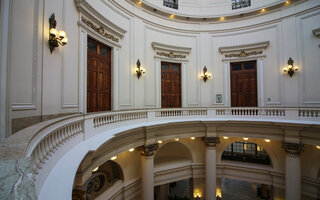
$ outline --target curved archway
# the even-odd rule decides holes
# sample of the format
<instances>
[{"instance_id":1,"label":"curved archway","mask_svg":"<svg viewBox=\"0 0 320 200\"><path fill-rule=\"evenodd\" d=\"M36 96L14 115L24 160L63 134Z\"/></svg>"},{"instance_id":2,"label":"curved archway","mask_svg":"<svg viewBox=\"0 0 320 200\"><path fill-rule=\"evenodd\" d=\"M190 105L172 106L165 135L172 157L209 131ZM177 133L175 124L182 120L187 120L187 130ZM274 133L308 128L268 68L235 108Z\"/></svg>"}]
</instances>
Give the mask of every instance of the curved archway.
<instances>
[{"instance_id":1,"label":"curved archway","mask_svg":"<svg viewBox=\"0 0 320 200\"><path fill-rule=\"evenodd\" d=\"M111 160L109 160L104 163L98 167L93 170L91 175L90 177L86 177L86 175L82 174L81 168L78 169L77 174L81 175L75 178L80 179L85 179L83 180L77 181L79 185L75 185L72 191L72 199L77 200L88 199L86 200L94 199L101 195L105 192L118 181L123 181L124 179L123 172L119 164ZM86 158L90 158L89 154L85 157L84 162ZM82 175L83 177L80 176Z\"/></svg>"},{"instance_id":2,"label":"curved archway","mask_svg":"<svg viewBox=\"0 0 320 200\"><path fill-rule=\"evenodd\" d=\"M179 142L169 142L165 144L157 151L157 152L155 155L155 165L160 163L163 162L163 158L165 158L167 162L168 161L172 160L179 161L185 160L186 161L190 161L192 162L193 160L191 152L188 148L188 147L183 144Z\"/></svg>"}]
</instances>

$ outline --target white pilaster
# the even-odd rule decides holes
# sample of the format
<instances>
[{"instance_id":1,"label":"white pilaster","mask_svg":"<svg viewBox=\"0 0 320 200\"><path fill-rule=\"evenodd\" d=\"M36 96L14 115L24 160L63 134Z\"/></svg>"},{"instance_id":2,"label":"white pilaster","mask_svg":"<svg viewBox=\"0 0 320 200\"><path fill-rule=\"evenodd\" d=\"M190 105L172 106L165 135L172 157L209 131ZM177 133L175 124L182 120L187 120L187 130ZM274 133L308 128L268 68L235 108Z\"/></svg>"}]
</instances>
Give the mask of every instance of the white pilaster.
<instances>
[{"instance_id":1,"label":"white pilaster","mask_svg":"<svg viewBox=\"0 0 320 200\"><path fill-rule=\"evenodd\" d=\"M161 71L160 60L158 59L155 60L156 74L156 108L161 108Z\"/></svg>"},{"instance_id":2,"label":"white pilaster","mask_svg":"<svg viewBox=\"0 0 320 200\"><path fill-rule=\"evenodd\" d=\"M112 89L112 109L115 110L119 110L119 92L118 94L119 88L119 53L119 49L117 48L113 48L112 55L112 63L113 61L112 70L113 70L112 83L113 88Z\"/></svg>"},{"instance_id":3,"label":"white pilaster","mask_svg":"<svg viewBox=\"0 0 320 200\"><path fill-rule=\"evenodd\" d=\"M182 100L182 107L186 107L187 105L187 81L186 76L187 64L188 63L184 62L182 64L182 70L181 68L182 75L181 80L182 78L181 82L182 80L181 88L182 86L182 97L181 102Z\"/></svg>"},{"instance_id":4,"label":"white pilaster","mask_svg":"<svg viewBox=\"0 0 320 200\"><path fill-rule=\"evenodd\" d=\"M8 34L9 26L9 19L10 1L8 0L3 0L2 2L1 0L0 20L1 18L0 25L1 23L0 30L0 48L1 46L0 53L0 107L0 141L4 140L7 136L8 137L10 132L8 126L9 126L8 113L9 109L8 108L8 98L9 96L7 92L7 88L9 88L8 83L7 77L9 77L8 72L7 62L8 48L8 44L9 32Z\"/></svg>"},{"instance_id":5,"label":"white pilaster","mask_svg":"<svg viewBox=\"0 0 320 200\"><path fill-rule=\"evenodd\" d=\"M263 71L264 67L263 68L264 64L264 60L263 58L259 58L257 61L257 76L258 92L257 90L258 94L258 106L260 107L264 107L265 103L264 102L264 88L263 79L264 75Z\"/></svg>"},{"instance_id":6,"label":"white pilaster","mask_svg":"<svg viewBox=\"0 0 320 200\"><path fill-rule=\"evenodd\" d=\"M229 107L231 106L230 101L230 62L226 61L228 62L224 62L224 103L225 107Z\"/></svg>"},{"instance_id":7,"label":"white pilaster","mask_svg":"<svg viewBox=\"0 0 320 200\"><path fill-rule=\"evenodd\" d=\"M87 101L86 96L87 98L87 77L87 33L85 30L81 29L80 30L80 42L79 49L80 47L79 70L79 112L82 113L86 113L86 109Z\"/></svg>"}]
</instances>

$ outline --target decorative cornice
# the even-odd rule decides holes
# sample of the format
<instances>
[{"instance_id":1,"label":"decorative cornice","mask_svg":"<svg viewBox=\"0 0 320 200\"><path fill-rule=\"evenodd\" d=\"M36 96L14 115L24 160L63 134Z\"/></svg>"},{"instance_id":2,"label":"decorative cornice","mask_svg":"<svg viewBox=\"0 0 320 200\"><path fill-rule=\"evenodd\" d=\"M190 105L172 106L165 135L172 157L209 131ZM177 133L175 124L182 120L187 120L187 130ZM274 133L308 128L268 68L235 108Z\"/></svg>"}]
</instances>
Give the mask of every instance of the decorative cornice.
<instances>
[{"instance_id":1,"label":"decorative cornice","mask_svg":"<svg viewBox=\"0 0 320 200\"><path fill-rule=\"evenodd\" d=\"M152 46L155 51L163 51L171 53L170 52L185 54L186 55L190 53L191 52L191 48L187 47L183 47L175 46L164 44L153 42L152 41Z\"/></svg>"},{"instance_id":2,"label":"decorative cornice","mask_svg":"<svg viewBox=\"0 0 320 200\"><path fill-rule=\"evenodd\" d=\"M107 38L107 39L111 39L112 41L119 42L119 38L115 37L115 36L109 33L107 33L103 27L104 26L97 27L99 26L97 26L87 19L86 19L83 17L81 17L81 21L98 33L103 36Z\"/></svg>"},{"instance_id":3,"label":"decorative cornice","mask_svg":"<svg viewBox=\"0 0 320 200\"><path fill-rule=\"evenodd\" d=\"M304 149L304 144L292 143L287 142L283 142L282 144L282 148L284 148L285 152L290 154L297 155L301 154L302 151L303 153Z\"/></svg>"},{"instance_id":4,"label":"decorative cornice","mask_svg":"<svg viewBox=\"0 0 320 200\"><path fill-rule=\"evenodd\" d=\"M187 57L185 56L187 55L175 54L172 52L168 53L164 52L161 52L157 51L157 53L156 51L157 55L166 57L171 58L179 58L183 59Z\"/></svg>"},{"instance_id":5,"label":"decorative cornice","mask_svg":"<svg viewBox=\"0 0 320 200\"><path fill-rule=\"evenodd\" d=\"M249 52L241 51L240 53L236 54L228 54L224 56L230 58L233 57L246 57L248 56L261 54L263 53L262 49L261 51L253 51Z\"/></svg>"},{"instance_id":6,"label":"decorative cornice","mask_svg":"<svg viewBox=\"0 0 320 200\"><path fill-rule=\"evenodd\" d=\"M216 145L220 143L220 141L219 137L204 137L200 138L202 139L207 147L215 147Z\"/></svg>"},{"instance_id":7,"label":"decorative cornice","mask_svg":"<svg viewBox=\"0 0 320 200\"><path fill-rule=\"evenodd\" d=\"M148 146L144 145L140 146L136 148L139 151L141 151L141 155L144 156L148 156L146 157L153 156L155 151L158 150L159 147L157 143L156 144L146 145Z\"/></svg>"},{"instance_id":8,"label":"decorative cornice","mask_svg":"<svg viewBox=\"0 0 320 200\"><path fill-rule=\"evenodd\" d=\"M263 42L255 43L242 45L232 46L220 47L219 50L220 53L225 54L223 53L239 52L251 50L266 49L268 46L270 42L269 41L265 41ZM253 55L255 55L254 53Z\"/></svg>"},{"instance_id":9,"label":"decorative cornice","mask_svg":"<svg viewBox=\"0 0 320 200\"><path fill-rule=\"evenodd\" d=\"M80 11L81 17L84 15L87 19L90 18L92 22L93 21L96 21L104 27L108 32L113 34L120 38L124 37L124 35L127 31L118 26L109 20L104 16L101 14L94 8L88 3L88 0L74 0L76 6L79 11Z\"/></svg>"}]
</instances>

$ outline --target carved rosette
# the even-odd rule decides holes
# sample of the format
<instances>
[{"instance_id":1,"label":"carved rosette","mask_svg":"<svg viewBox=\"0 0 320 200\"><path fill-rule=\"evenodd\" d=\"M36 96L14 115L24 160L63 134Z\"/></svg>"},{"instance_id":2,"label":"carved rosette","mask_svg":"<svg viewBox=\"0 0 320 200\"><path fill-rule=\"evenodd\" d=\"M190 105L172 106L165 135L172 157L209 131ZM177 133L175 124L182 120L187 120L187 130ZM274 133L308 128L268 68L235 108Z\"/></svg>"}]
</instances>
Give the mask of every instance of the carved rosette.
<instances>
[{"instance_id":1,"label":"carved rosette","mask_svg":"<svg viewBox=\"0 0 320 200\"><path fill-rule=\"evenodd\" d=\"M204 137L200 138L202 139L207 147L216 147L216 145L220 143L220 141L219 137Z\"/></svg>"},{"instance_id":2,"label":"carved rosette","mask_svg":"<svg viewBox=\"0 0 320 200\"><path fill-rule=\"evenodd\" d=\"M157 143L155 144L148 145L146 146L147 145L140 146L136 148L137 150L141 151L141 155L144 156L148 156L146 157L153 156L155 151L158 150L159 147Z\"/></svg>"},{"instance_id":3,"label":"carved rosette","mask_svg":"<svg viewBox=\"0 0 320 200\"><path fill-rule=\"evenodd\" d=\"M284 148L285 152L291 154L296 155L300 155L304 150L304 144L292 143L287 142L283 142L282 147Z\"/></svg>"}]
</instances>

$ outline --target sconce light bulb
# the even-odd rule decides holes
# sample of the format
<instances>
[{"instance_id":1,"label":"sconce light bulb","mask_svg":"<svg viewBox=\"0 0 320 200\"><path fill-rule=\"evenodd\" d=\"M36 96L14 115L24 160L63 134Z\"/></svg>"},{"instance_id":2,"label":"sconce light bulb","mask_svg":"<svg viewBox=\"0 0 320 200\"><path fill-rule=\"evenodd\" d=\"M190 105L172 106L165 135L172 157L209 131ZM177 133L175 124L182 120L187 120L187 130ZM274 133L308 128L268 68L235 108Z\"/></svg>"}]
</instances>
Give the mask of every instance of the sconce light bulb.
<instances>
[{"instance_id":1,"label":"sconce light bulb","mask_svg":"<svg viewBox=\"0 0 320 200\"><path fill-rule=\"evenodd\" d=\"M288 67L289 70L293 68L292 64L291 66L290 64Z\"/></svg>"},{"instance_id":2,"label":"sconce light bulb","mask_svg":"<svg viewBox=\"0 0 320 200\"><path fill-rule=\"evenodd\" d=\"M69 38L65 37L61 40L62 45L64 45L68 43L68 39Z\"/></svg>"},{"instance_id":3,"label":"sconce light bulb","mask_svg":"<svg viewBox=\"0 0 320 200\"><path fill-rule=\"evenodd\" d=\"M283 68L284 72L287 72L288 68L286 67Z\"/></svg>"},{"instance_id":4,"label":"sconce light bulb","mask_svg":"<svg viewBox=\"0 0 320 200\"><path fill-rule=\"evenodd\" d=\"M201 78L205 77L203 76L205 75L201 74Z\"/></svg>"},{"instance_id":5,"label":"sconce light bulb","mask_svg":"<svg viewBox=\"0 0 320 200\"><path fill-rule=\"evenodd\" d=\"M59 33L59 38L62 39L66 37L66 33L62 30L60 30Z\"/></svg>"},{"instance_id":6,"label":"sconce light bulb","mask_svg":"<svg viewBox=\"0 0 320 200\"><path fill-rule=\"evenodd\" d=\"M212 74L210 73L209 72L208 77L211 78Z\"/></svg>"},{"instance_id":7,"label":"sconce light bulb","mask_svg":"<svg viewBox=\"0 0 320 200\"><path fill-rule=\"evenodd\" d=\"M50 32L51 35L57 36L58 32L58 30L54 28L51 28L49 32Z\"/></svg>"},{"instance_id":8,"label":"sconce light bulb","mask_svg":"<svg viewBox=\"0 0 320 200\"><path fill-rule=\"evenodd\" d=\"M296 71L298 71L299 67L297 66L295 66L294 69Z\"/></svg>"}]
</instances>

